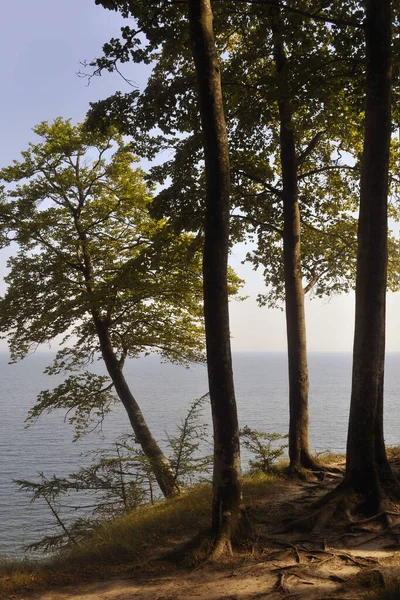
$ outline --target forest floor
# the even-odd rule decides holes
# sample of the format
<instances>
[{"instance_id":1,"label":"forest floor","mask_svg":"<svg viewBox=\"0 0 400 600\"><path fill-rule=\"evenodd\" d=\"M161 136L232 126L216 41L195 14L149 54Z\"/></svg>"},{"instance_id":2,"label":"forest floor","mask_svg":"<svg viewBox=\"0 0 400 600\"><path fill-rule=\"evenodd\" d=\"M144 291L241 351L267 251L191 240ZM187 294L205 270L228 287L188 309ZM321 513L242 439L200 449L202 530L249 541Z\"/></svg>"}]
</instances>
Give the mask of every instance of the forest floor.
<instances>
[{"instance_id":1,"label":"forest floor","mask_svg":"<svg viewBox=\"0 0 400 600\"><path fill-rule=\"evenodd\" d=\"M15 594L8 596L14 600L85 600L276 600L288 597L292 600L359 600L369 598L372 590L380 592L379 598L390 600L400 599L400 592L390 591L394 583L400 591L400 527L386 527L376 519L354 524L336 524L333 528L329 523L321 533L276 533L291 519L297 519L309 513L313 503L338 483L339 479L326 476L324 481L312 480L292 480L283 476L279 484L268 497L253 498L247 509L255 535L241 547L235 548L234 557L226 557L219 564L203 563L195 567L183 565L176 551L177 541L169 548L163 548L163 555L143 555L140 562L112 579L73 585L30 595ZM391 456L392 466L400 473L400 450ZM344 467L339 461L335 466Z\"/></svg>"}]
</instances>

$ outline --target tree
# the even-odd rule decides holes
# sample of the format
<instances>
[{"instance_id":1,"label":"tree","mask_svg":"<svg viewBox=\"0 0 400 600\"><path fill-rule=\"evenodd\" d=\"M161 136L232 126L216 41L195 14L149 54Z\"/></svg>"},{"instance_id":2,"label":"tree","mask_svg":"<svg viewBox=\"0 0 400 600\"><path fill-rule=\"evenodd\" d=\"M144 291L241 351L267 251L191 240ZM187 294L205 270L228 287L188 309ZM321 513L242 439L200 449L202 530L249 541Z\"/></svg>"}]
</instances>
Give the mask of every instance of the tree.
<instances>
[{"instance_id":1,"label":"tree","mask_svg":"<svg viewBox=\"0 0 400 600\"><path fill-rule=\"evenodd\" d=\"M326 25L310 28L310 19L283 19L275 6L234 7L219 2L216 6L217 22L221 44L221 59L224 69L223 80L233 176L233 205L238 211L233 222L231 239L242 239L246 235L243 224L257 233L258 248L251 257L255 265L263 265L270 290L260 301L271 305L285 298L288 330L290 396L290 456L293 471L304 468L323 469L310 455L308 437L308 383L304 308L303 273L307 280L304 291L314 290L318 296L348 289L354 281L356 236L356 219L349 212L355 210L354 179L358 173L357 166L342 165L333 156L339 144L337 120L329 116L344 70L335 68L335 81L322 93L323 72L328 62L334 62L328 51L333 38ZM193 231L201 227L204 209L205 181L202 164L200 126L194 98L194 76L190 58L185 51L185 33L181 7L162 6L156 2L146 11L136 3L127 10L137 19L137 30L145 31L147 38L145 48L132 29L124 28L121 42L115 39L104 47L105 56L95 63L101 73L103 68L113 69L117 61L154 59L155 65L143 94L117 95L92 107L91 117L95 123L102 119L116 121L125 133L144 138L155 126L159 127L163 135L148 139L143 150L149 154L163 143L175 146L175 156L151 172L165 187L155 200L159 213L173 217L177 226ZM99 2L108 7L124 10L123 2ZM300 256L300 227L305 240L302 262ZM299 195L304 209L301 222L299 207ZM283 50L285 42L290 54L288 61ZM323 199L328 184L331 197ZM316 78L313 89L309 82L312 74ZM159 29L161 21L165 25L161 35ZM292 28L289 43L288 26Z\"/></svg>"},{"instance_id":2,"label":"tree","mask_svg":"<svg viewBox=\"0 0 400 600\"><path fill-rule=\"evenodd\" d=\"M356 306L351 401L347 445L345 477L338 487L320 501L320 508L311 518L313 529L324 524L339 509L348 516L354 502L369 515L386 515L387 522L391 524L390 502L400 498L400 488L387 459L383 435L383 389L385 346L385 315L388 251L387 247L389 167L392 125L391 116L392 62L392 0L367 0L365 7L365 32L366 62L364 138L361 177L356 290Z\"/></svg>"},{"instance_id":3,"label":"tree","mask_svg":"<svg viewBox=\"0 0 400 600\"><path fill-rule=\"evenodd\" d=\"M250 15L251 25L231 42L230 51L233 57L228 63L227 86L236 85L240 91L230 95L231 110L236 109L231 146L244 149L235 153L236 182L235 199L244 214L238 216L251 223L258 234L258 247L251 257L255 264L264 266L267 281L274 285L261 301L273 305L280 296L285 301L288 346L290 419L289 434L290 469L296 471L306 468L324 470L310 455L308 436L308 379L304 306L304 293L314 289L317 295L349 290L355 283L356 241L357 221L350 211L356 211L362 129L359 120L364 47L361 43L362 21L356 7L352 6L340 29L312 21L312 2L308 2L308 13L293 15L287 7L272 0ZM389 288L398 290L398 274L397 245L391 236L391 254L395 260L390 271ZM246 102L254 106L250 116L242 116L240 93L247 93ZM354 165L340 158L343 151L350 152L354 158ZM263 94L256 107L248 95ZM268 141L263 144L259 137L263 127ZM260 64L259 76L251 64ZM283 261L274 257L275 253L283 254ZM245 131L251 136L250 141L245 141ZM277 73L274 81L272 60ZM350 41L348 34L349 27L353 34ZM243 179L251 182L243 185Z\"/></svg>"},{"instance_id":4,"label":"tree","mask_svg":"<svg viewBox=\"0 0 400 600\"><path fill-rule=\"evenodd\" d=\"M301 276L305 279L304 291L313 290L317 296L349 290L354 285L356 254L356 219L359 169L362 150L363 82L365 49L363 42L363 6L357 2L319 4L309 0L299 9L270 0L251 2L220 3L215 4L216 27L219 37L233 180L233 206L239 207L238 221L249 222L257 233L259 245L253 257L255 264L263 264L271 289L260 299L269 305L285 296L282 251L285 236L291 246L301 232L303 242L301 266L297 240L294 261L286 254L286 280L290 279L290 262L296 263L291 308L288 317L295 344L291 344L293 394L300 402L292 402L291 433L293 464L318 467L309 455L307 429L307 374L305 370L305 333L301 326L302 285ZM169 176L173 183L159 195L158 204L164 204L165 214L174 214L181 226L198 225L204 181L201 168L198 117L193 107L193 79L189 61L184 51L184 32L181 8L153 3L152 10L144 11L138 1L127 10L137 19L138 30L146 31L146 48L138 48L141 43L130 28L124 28L122 40L113 40L104 47L105 55L94 64L100 71L104 68L112 70L118 61L155 60L155 66L145 91L132 102L118 95L93 107L93 116L118 119L126 131L148 133L152 127L159 125L165 140L175 142L176 155L162 167L156 167L153 172L164 182ZM279 126L286 137L286 158L291 133L291 166L286 159L286 182L277 156L280 152ZM288 209L296 208L296 228L290 232L291 221L284 218L282 203L284 188ZM392 289L398 288L398 260L388 280ZM283 59L278 77L274 76L273 59L280 54ZM148 142L147 151L153 151L161 142L159 137ZM354 164L341 160L343 152L353 154ZM390 239L393 257L397 257L397 244ZM98 1L118 9L123 3ZM274 31L271 36L271 11L275 13ZM276 8L281 9L280 28L276 20ZM299 217L294 196L302 203ZM160 35L159 23L165 23L165 31ZM243 230L234 225L234 230L243 236ZM289 185L295 194L286 194ZM286 118L286 126L282 127L282 117Z\"/></svg>"},{"instance_id":5,"label":"tree","mask_svg":"<svg viewBox=\"0 0 400 600\"><path fill-rule=\"evenodd\" d=\"M186 222L174 219L177 230L197 228L204 231L205 238L203 267L204 281L204 299L207 357L215 440L212 530L216 538L215 557L228 546L240 512L239 453L239 436L232 373L226 281L229 243L229 207L230 175L226 128L223 110L218 58L214 40L211 5L207 1L170 4L157 0L150 2L128 2L116 0L95 0L110 10L119 10L124 17L134 16L136 28L124 27L122 33L123 40L114 39L104 46L106 56L95 62L100 72L104 69L113 70L119 61L155 62L153 73L158 74L154 88L150 81L145 96L149 103L133 127L137 131L143 153L151 157L164 146L180 145L180 173L188 185L174 185L175 205L183 200L188 208ZM133 92L126 97L117 94L92 111L88 121L94 128L104 126L109 118L125 133L132 135L134 129L124 130L126 113L131 114L132 104L142 101L137 93ZM160 55L167 61L174 75L179 71L187 79L190 102L181 103L174 93L176 80L158 59ZM205 168L198 169L186 149L194 119L196 136L193 149L200 164L205 163ZM167 101L168 111L160 112L165 99L160 81L172 92ZM195 187L198 193L194 199L191 175L196 171L200 185ZM159 127L163 135L152 137L147 134L155 126ZM161 115L156 124L152 117Z\"/></svg>"},{"instance_id":6,"label":"tree","mask_svg":"<svg viewBox=\"0 0 400 600\"><path fill-rule=\"evenodd\" d=\"M304 293L301 268L300 215L298 196L298 175L297 171L298 159L296 151L294 124L292 118L292 108L285 80L285 72L287 65L282 27L282 20L279 7L271 10L271 23L273 42L273 56L278 77L278 102L280 125L280 158L282 173L283 237L285 296L289 375L289 456L291 469L311 468L319 470L319 465L312 459L309 447L308 424L308 375L304 302Z\"/></svg>"},{"instance_id":7,"label":"tree","mask_svg":"<svg viewBox=\"0 0 400 600\"><path fill-rule=\"evenodd\" d=\"M366 5L365 36L366 42L366 87L364 147L362 163L358 243L356 294L356 306L351 403L347 445L346 475L342 487L361 495L366 501L368 510L377 512L385 508L384 499L396 497L399 491L386 457L383 435L383 391L385 344L385 310L388 254L387 250L388 184L390 141L392 128L391 109L392 4L390 0L367 0Z\"/></svg>"},{"instance_id":8,"label":"tree","mask_svg":"<svg viewBox=\"0 0 400 600\"><path fill-rule=\"evenodd\" d=\"M214 454L212 516L212 530L216 540L214 556L218 557L230 543L240 517L241 496L239 431L233 379L230 339L227 277L229 245L230 205L230 175L228 141L224 114L219 63L214 39L213 18L210 0L188 0L190 38L197 79L199 106L203 139L206 185L203 263L204 295L204 310L209 386L214 428Z\"/></svg>"},{"instance_id":9,"label":"tree","mask_svg":"<svg viewBox=\"0 0 400 600\"><path fill-rule=\"evenodd\" d=\"M189 235L173 233L165 220L154 221L150 216L151 194L140 169L132 169L133 154L114 130L101 133L86 132L84 125L74 125L60 118L49 124L44 122L33 130L42 140L22 153L22 160L1 171L1 178L12 185L1 205L2 225L18 244L18 253L9 260L8 289L0 304L0 331L8 338L13 361L20 359L40 345L63 335L62 345L52 365L46 369L49 374L70 373L65 381L53 389L42 392L30 414L30 420L37 418L42 412L59 408L65 409L80 434L91 420L100 421L117 395L127 413L136 438L153 468L159 487L166 497L179 491L170 465L150 431L124 376L125 359L155 351L175 363L203 360L202 291L201 262L197 240ZM97 375L86 368L100 355L109 376Z\"/></svg>"}]
</instances>

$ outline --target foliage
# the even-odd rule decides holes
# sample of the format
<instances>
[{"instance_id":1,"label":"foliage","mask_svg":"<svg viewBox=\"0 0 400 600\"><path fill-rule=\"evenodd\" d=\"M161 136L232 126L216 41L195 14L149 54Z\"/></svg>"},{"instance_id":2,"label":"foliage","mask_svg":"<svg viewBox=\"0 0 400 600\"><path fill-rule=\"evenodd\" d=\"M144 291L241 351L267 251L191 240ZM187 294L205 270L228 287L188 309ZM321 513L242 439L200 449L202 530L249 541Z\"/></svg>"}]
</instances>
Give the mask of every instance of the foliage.
<instances>
[{"instance_id":1,"label":"foliage","mask_svg":"<svg viewBox=\"0 0 400 600\"><path fill-rule=\"evenodd\" d=\"M159 497L156 480L150 463L131 435L124 435L110 449L89 453L96 458L95 462L65 477L47 476L39 472L39 481L16 480L17 487L31 493L31 501L44 500L55 519L59 532L52 535L47 535L40 540L28 546L28 550L50 551L59 548L65 548L78 545L99 523L99 519L110 519L122 514L127 514L146 504L153 504ZM184 486L203 481L209 473L213 457L204 454L208 441L208 426L201 421L202 412L208 393L191 403L187 414L178 427L178 435L168 435L169 459L177 485ZM77 513L83 515L76 518Z\"/></svg>"},{"instance_id":2,"label":"foliage","mask_svg":"<svg viewBox=\"0 0 400 600\"><path fill-rule=\"evenodd\" d=\"M61 530L60 533L44 536L41 540L28 546L26 550L41 550L48 551L60 546L67 546L73 544L78 544L80 540L90 530L91 524L89 520L82 518L77 519L71 526L66 524L60 514L62 507L60 500L61 497L67 494L70 488L69 482L63 478L57 478L54 474L51 478L47 478L41 471L38 482L32 482L25 480L18 480L16 482L20 489L32 492L31 503L39 499L43 499L50 510L58 526Z\"/></svg>"},{"instance_id":3,"label":"foliage","mask_svg":"<svg viewBox=\"0 0 400 600\"><path fill-rule=\"evenodd\" d=\"M172 362L203 361L202 288L201 261L199 239L187 234L173 233L166 219L155 220L148 214L153 200L142 170L132 168L133 154L113 127L102 133L87 132L84 127L58 118L52 124L42 123L33 130L41 139L22 154L22 160L0 171L0 177L10 184L0 206L1 229L18 244L18 253L9 259L8 289L0 304L0 330L9 342L12 360L19 360L42 344L61 337L63 346L46 372L50 374L67 374L65 381L53 389L42 392L28 418L34 421L42 412L60 408L67 410L69 420L76 426L78 436L93 420L92 426L101 421L115 398L110 379L93 373L87 367L102 354L98 334L99 324L107 330L112 349L121 368L126 358L154 351ZM237 289L238 279L232 274L231 291Z\"/></svg>"},{"instance_id":4,"label":"foliage","mask_svg":"<svg viewBox=\"0 0 400 600\"><path fill-rule=\"evenodd\" d=\"M354 287L357 239L357 218L364 109L364 44L362 23L363 5L352 1L321 6L320 1L306 0L299 12L282 9L287 60L284 83L278 81L273 62L270 3L242 2L234 6L222 0L213 6L215 29L219 47L226 118L229 135L232 181L232 203L235 208L231 228L233 242L250 236L258 247L246 257L254 266L263 270L268 291L259 296L260 305L279 306L284 297L282 240L283 220L281 201L282 190L277 97L281 85L290 101L296 140L299 198L302 217L302 266L305 290L312 297L328 296L348 291ZM93 72L112 71L130 62L152 64L152 72L143 92L120 93L93 104L89 113L89 121L94 128L114 123L126 134L141 140L140 153L151 158L165 148L174 148L165 162L152 168L151 179L163 185L153 205L155 215L168 215L179 229L197 230L201 225L204 203L203 152L195 94L195 77L187 36L187 17L184 5L157 2L99 1L100 5L132 19L121 30L121 35L103 46L103 56L92 62ZM390 236L389 289L398 290L400 278L396 237ZM391 180L393 193L397 194L398 143L393 139ZM394 202L392 216L398 219L398 207Z\"/></svg>"},{"instance_id":5,"label":"foliage","mask_svg":"<svg viewBox=\"0 0 400 600\"><path fill-rule=\"evenodd\" d=\"M111 450L96 451L91 454L97 458L95 462L66 477L58 477L54 474L47 478L43 473L39 473L39 481L18 480L15 482L20 489L27 491L31 494L31 502L43 499L50 510L59 529L57 534L47 535L37 542L30 544L26 550L50 551L62 547L68 547L79 544L89 531L98 525L100 519L114 518L121 513L127 514L142 504L154 503L156 483L149 462L137 446L131 442L131 436L123 436ZM76 519L77 512L82 514Z\"/></svg>"},{"instance_id":6,"label":"foliage","mask_svg":"<svg viewBox=\"0 0 400 600\"><path fill-rule=\"evenodd\" d=\"M283 234L282 193L277 98L280 84L290 99L297 145L299 198L302 212L302 264L305 290L318 297L346 292L354 286L357 237L358 180L362 143L363 77L364 44L361 23L362 8L356 1L322 8L315 0L306 0L300 12L282 11L286 36L287 67L284 84L278 82L274 68L269 4L240 3L237 7L223 1L213 7L221 63L225 110L229 136L232 176L232 201L235 209L232 221L232 240L242 240L250 234L257 242L257 248L246 257L264 272L267 289L259 298L261 305L278 306L284 296L282 238ZM152 169L150 177L164 186L152 205L155 215L168 215L179 229L197 230L200 226L204 207L204 189L203 154L195 92L195 77L187 36L187 16L184 6L167 4L157 1L128 3L117 0L111 2L99 0L98 4L134 19L121 29L121 39L114 38L103 47L104 55L91 64L97 74L130 62L147 62L153 66L145 91L123 96L119 93L92 106L88 122L95 128L113 122L125 133L143 141L140 151L149 158L166 147L175 149L168 160ZM399 277L396 244L393 237L391 289L398 289Z\"/></svg>"},{"instance_id":7,"label":"foliage","mask_svg":"<svg viewBox=\"0 0 400 600\"><path fill-rule=\"evenodd\" d=\"M250 470L255 472L260 471L266 474L272 473L274 462L284 455L284 451L289 445L280 443L276 448L273 444L287 438L288 436L275 433L268 433L255 430L245 425L240 431L241 446L254 455L255 460L249 460Z\"/></svg>"},{"instance_id":8,"label":"foliage","mask_svg":"<svg viewBox=\"0 0 400 600\"><path fill-rule=\"evenodd\" d=\"M168 445L170 449L169 460L174 473L175 479L179 484L186 486L202 480L210 473L212 462L212 455L203 454L209 443L209 426L200 420L205 403L209 398L209 394L207 393L192 403L186 416L178 427L178 434L174 436L167 436Z\"/></svg>"}]
</instances>

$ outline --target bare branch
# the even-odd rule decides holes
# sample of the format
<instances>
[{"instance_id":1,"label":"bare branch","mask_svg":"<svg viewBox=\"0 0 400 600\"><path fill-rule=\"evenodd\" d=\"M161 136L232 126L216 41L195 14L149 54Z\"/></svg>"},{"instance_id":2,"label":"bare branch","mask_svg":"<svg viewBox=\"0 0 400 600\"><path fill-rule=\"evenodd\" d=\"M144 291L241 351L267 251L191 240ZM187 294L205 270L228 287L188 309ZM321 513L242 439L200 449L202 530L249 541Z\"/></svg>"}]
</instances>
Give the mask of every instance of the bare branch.
<instances>
[{"instance_id":1,"label":"bare branch","mask_svg":"<svg viewBox=\"0 0 400 600\"><path fill-rule=\"evenodd\" d=\"M359 171L359 168L355 166L345 165L331 165L327 166L314 169L304 173L299 174L298 176L298 180L301 180L313 175L317 174L321 174L328 171L333 170L344 170Z\"/></svg>"},{"instance_id":2,"label":"bare branch","mask_svg":"<svg viewBox=\"0 0 400 600\"><path fill-rule=\"evenodd\" d=\"M297 157L296 162L297 166L299 166L304 163L304 162L316 147L321 139L325 132L325 130L324 130L317 132L313 138L311 140L303 152Z\"/></svg>"}]
</instances>

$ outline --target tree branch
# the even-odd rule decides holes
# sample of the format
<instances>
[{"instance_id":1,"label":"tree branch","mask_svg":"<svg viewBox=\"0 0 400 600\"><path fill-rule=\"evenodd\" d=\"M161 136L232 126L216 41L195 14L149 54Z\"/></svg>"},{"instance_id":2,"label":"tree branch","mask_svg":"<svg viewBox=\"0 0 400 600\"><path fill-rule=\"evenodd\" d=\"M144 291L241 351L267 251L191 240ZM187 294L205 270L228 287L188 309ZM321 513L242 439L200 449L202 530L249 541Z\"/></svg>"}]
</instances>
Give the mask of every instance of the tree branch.
<instances>
[{"instance_id":1,"label":"tree branch","mask_svg":"<svg viewBox=\"0 0 400 600\"><path fill-rule=\"evenodd\" d=\"M232 215L232 218L239 219L250 222L253 225L261 229L268 229L274 232L279 234L280 237L283 237L283 230L270 223L262 221L259 220L245 215Z\"/></svg>"},{"instance_id":2,"label":"tree branch","mask_svg":"<svg viewBox=\"0 0 400 600\"><path fill-rule=\"evenodd\" d=\"M267 190L276 195L280 198L282 197L282 191L279 189L266 182L261 178L260 178L241 169L232 169L232 173L235 174L239 174L254 182L259 184L265 187Z\"/></svg>"},{"instance_id":3,"label":"tree branch","mask_svg":"<svg viewBox=\"0 0 400 600\"><path fill-rule=\"evenodd\" d=\"M304 173L299 174L298 176L298 180L301 180L313 175L318 174L319 174L332 170L339 169L357 171L359 170L358 167L347 165L329 165L331 166L322 167L314 169Z\"/></svg>"},{"instance_id":4,"label":"tree branch","mask_svg":"<svg viewBox=\"0 0 400 600\"><path fill-rule=\"evenodd\" d=\"M364 29L364 25L362 22L350 20L342 18L336 18L321 14L322 13L310 13L306 11L271 0L236 0L237 3L252 4L270 5L295 14L318 21L339 26L348 26L360 29Z\"/></svg>"},{"instance_id":5,"label":"tree branch","mask_svg":"<svg viewBox=\"0 0 400 600\"><path fill-rule=\"evenodd\" d=\"M316 147L325 132L325 130L323 130L316 133L307 146L296 159L296 163L298 167L299 166L304 163L304 162Z\"/></svg>"}]
</instances>

